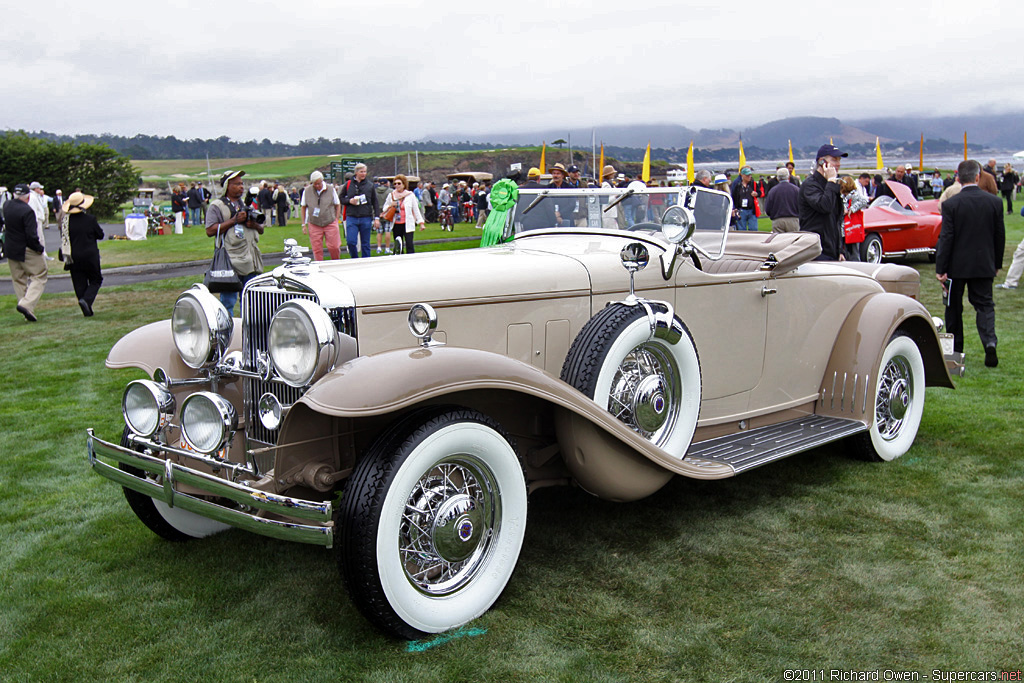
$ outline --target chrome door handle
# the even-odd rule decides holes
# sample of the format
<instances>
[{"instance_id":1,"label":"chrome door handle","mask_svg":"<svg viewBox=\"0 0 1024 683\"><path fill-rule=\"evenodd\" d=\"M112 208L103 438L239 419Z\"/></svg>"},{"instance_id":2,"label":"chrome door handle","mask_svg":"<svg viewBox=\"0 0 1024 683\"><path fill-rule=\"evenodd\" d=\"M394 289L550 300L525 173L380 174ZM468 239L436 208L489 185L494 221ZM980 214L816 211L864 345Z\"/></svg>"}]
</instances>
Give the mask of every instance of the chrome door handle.
<instances>
[{"instance_id":1,"label":"chrome door handle","mask_svg":"<svg viewBox=\"0 0 1024 683\"><path fill-rule=\"evenodd\" d=\"M761 294L762 298L763 298L771 294L775 294L778 292L777 288L770 288L767 286L763 286L761 290Z\"/></svg>"}]
</instances>

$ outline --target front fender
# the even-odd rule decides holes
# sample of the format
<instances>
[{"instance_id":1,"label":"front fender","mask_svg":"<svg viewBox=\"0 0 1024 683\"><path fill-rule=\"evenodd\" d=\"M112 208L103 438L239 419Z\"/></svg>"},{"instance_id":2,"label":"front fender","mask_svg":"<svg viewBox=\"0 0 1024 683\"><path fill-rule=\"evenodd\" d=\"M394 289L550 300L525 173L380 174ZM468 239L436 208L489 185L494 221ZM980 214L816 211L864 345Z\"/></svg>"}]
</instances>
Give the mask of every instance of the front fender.
<instances>
[{"instance_id":1,"label":"front fender","mask_svg":"<svg viewBox=\"0 0 1024 683\"><path fill-rule=\"evenodd\" d=\"M885 346L895 332L903 332L912 338L922 353L925 369L927 386L955 388L943 358L940 342L928 311L920 302L902 295L889 293L878 293L864 298L854 306L841 328L823 377L819 393L820 401L816 412L825 415L870 420L873 414L873 388Z\"/></svg>"},{"instance_id":2,"label":"front fender","mask_svg":"<svg viewBox=\"0 0 1024 683\"><path fill-rule=\"evenodd\" d=\"M189 378L198 376L198 372L183 362L174 344L170 320L166 319L145 325L130 332L118 340L111 349L106 359L106 366L113 369L130 368L139 368L151 377L157 368L164 368L172 378ZM241 321L236 317L229 351L241 350Z\"/></svg>"},{"instance_id":3,"label":"front fender","mask_svg":"<svg viewBox=\"0 0 1024 683\"><path fill-rule=\"evenodd\" d=\"M660 470L703 479L720 478L734 474L730 467L699 467L669 454L628 428L590 398L559 379L536 367L502 355L474 349L441 346L390 351L349 361L322 379L297 401L316 412L337 417L356 419L396 413L426 401L450 394L482 390L507 392L535 397L582 420L607 435L606 444L616 446L592 457L622 458L645 461Z\"/></svg>"}]
</instances>

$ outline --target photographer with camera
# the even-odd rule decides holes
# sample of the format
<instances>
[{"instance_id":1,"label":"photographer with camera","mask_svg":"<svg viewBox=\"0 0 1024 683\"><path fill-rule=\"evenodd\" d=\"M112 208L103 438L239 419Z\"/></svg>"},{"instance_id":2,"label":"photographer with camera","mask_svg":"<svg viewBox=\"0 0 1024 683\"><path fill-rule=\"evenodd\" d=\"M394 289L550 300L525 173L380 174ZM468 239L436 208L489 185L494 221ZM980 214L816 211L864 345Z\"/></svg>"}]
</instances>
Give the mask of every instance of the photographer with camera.
<instances>
[{"instance_id":1,"label":"photographer with camera","mask_svg":"<svg viewBox=\"0 0 1024 683\"><path fill-rule=\"evenodd\" d=\"M212 201L206 215L206 234L211 237L221 235L231 260L232 267L238 275L242 285L263 271L262 256L258 247L259 236L264 233L265 215L254 211L248 211L241 201L245 189L242 178L246 172L229 170L222 175L220 183L226 190L223 196ZM222 303L232 315L239 292L221 292L219 296Z\"/></svg>"}]
</instances>

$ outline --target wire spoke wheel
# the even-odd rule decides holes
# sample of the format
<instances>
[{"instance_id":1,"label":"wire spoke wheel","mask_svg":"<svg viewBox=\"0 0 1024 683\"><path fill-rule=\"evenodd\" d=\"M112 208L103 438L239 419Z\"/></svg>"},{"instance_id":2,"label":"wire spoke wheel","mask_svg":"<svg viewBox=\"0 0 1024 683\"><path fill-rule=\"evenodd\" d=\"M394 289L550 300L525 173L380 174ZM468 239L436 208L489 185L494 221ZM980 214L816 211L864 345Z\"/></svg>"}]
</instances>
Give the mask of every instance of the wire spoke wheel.
<instances>
[{"instance_id":1,"label":"wire spoke wheel","mask_svg":"<svg viewBox=\"0 0 1024 683\"><path fill-rule=\"evenodd\" d=\"M491 543L500 506L493 472L484 463L464 458L451 458L438 463L417 482L406 503L400 526L398 543L401 560L410 583L427 595L441 596L453 593L470 581L478 571Z\"/></svg>"},{"instance_id":2,"label":"wire spoke wheel","mask_svg":"<svg viewBox=\"0 0 1024 683\"><path fill-rule=\"evenodd\" d=\"M672 423L678 413L681 389L679 372L671 357L663 346L644 343L627 353L618 367L611 383L607 409L615 416L636 431L660 446L667 433L665 426Z\"/></svg>"},{"instance_id":3,"label":"wire spoke wheel","mask_svg":"<svg viewBox=\"0 0 1024 683\"><path fill-rule=\"evenodd\" d=\"M900 355L889 360L881 373L875 404L875 422L880 436L887 441L891 441L899 436L903 427L905 416L912 407L913 395L913 375L908 360Z\"/></svg>"}]
</instances>

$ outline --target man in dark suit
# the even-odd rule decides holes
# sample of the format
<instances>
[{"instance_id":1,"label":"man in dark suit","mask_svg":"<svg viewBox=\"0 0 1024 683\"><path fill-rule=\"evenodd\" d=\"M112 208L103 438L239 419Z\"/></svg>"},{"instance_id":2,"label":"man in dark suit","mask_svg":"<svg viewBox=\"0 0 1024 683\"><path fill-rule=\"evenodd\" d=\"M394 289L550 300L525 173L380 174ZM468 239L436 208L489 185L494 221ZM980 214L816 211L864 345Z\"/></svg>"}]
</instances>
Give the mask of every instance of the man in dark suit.
<instances>
[{"instance_id":1,"label":"man in dark suit","mask_svg":"<svg viewBox=\"0 0 1024 683\"><path fill-rule=\"evenodd\" d=\"M945 317L948 331L954 335L954 350L962 353L964 344L962 296L965 288L968 292L968 300L975 309L978 332L985 351L985 365L989 367L997 366L993 279L1001 268L1005 244L1005 232L1002 203L999 198L986 193L977 186L981 167L977 161L969 160L959 163L957 174L964 189L942 204L942 226L936 249L936 268L937 278L948 293Z\"/></svg>"}]
</instances>

